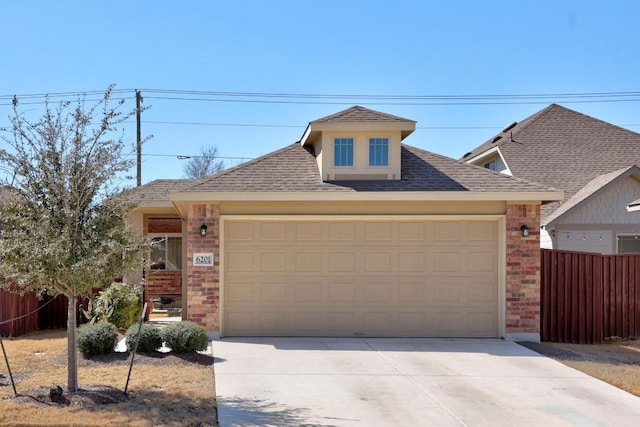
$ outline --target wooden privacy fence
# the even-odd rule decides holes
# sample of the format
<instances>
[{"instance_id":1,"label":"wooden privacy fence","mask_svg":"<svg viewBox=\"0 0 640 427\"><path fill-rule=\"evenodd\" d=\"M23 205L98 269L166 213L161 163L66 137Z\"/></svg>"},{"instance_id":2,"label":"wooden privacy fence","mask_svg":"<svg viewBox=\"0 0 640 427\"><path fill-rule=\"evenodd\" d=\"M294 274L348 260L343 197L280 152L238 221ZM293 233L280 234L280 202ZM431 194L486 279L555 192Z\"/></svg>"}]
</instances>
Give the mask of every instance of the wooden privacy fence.
<instances>
[{"instance_id":1,"label":"wooden privacy fence","mask_svg":"<svg viewBox=\"0 0 640 427\"><path fill-rule=\"evenodd\" d=\"M580 343L601 343L604 338L616 337L625 338L640 337L640 254L608 255L542 249L541 260L541 339L545 341Z\"/></svg>"},{"instance_id":2,"label":"wooden privacy fence","mask_svg":"<svg viewBox=\"0 0 640 427\"><path fill-rule=\"evenodd\" d=\"M0 336L6 337L9 336L15 337L40 330L53 329L65 329L67 325L67 309L68 301L67 297L61 295L54 297L45 296L42 300L38 300L35 293L31 292L22 295L4 290L0 289ZM76 310L78 325L82 322L79 310ZM80 303L86 305L87 301L83 299ZM6 320L19 318L10 322Z\"/></svg>"},{"instance_id":3,"label":"wooden privacy fence","mask_svg":"<svg viewBox=\"0 0 640 427\"><path fill-rule=\"evenodd\" d=\"M6 290L0 289L0 336L16 336L21 335L38 330L38 312L39 302L34 293L28 293L22 296L18 294L10 292ZM20 318L10 322L5 321L16 318Z\"/></svg>"}]
</instances>

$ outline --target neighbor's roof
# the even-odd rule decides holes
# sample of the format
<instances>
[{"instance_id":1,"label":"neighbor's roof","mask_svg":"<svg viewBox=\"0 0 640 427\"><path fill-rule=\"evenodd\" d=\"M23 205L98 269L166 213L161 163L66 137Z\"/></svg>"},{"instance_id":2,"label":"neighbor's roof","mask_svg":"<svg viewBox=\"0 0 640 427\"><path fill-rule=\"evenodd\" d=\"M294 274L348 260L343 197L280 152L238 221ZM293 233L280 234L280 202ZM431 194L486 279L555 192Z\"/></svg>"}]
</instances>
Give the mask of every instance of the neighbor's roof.
<instances>
[{"instance_id":1,"label":"neighbor's roof","mask_svg":"<svg viewBox=\"0 0 640 427\"><path fill-rule=\"evenodd\" d=\"M547 218L588 184L596 178L640 163L640 134L628 130L558 105L553 104L505 130L465 155L463 160L467 161L495 147L499 150L513 176L540 183L564 191L564 200L543 206L541 210L543 224L547 224ZM590 189L586 188L580 197Z\"/></svg>"},{"instance_id":2,"label":"neighbor's roof","mask_svg":"<svg viewBox=\"0 0 640 427\"><path fill-rule=\"evenodd\" d=\"M402 180L322 181L316 159L313 154L298 143L294 143L279 150L199 181L195 184L183 189L180 193L189 192L410 192L414 191L427 192L541 192L556 191L548 187L501 174L476 166L464 164L452 159L403 144L401 154Z\"/></svg>"},{"instance_id":3,"label":"neighbor's roof","mask_svg":"<svg viewBox=\"0 0 640 427\"><path fill-rule=\"evenodd\" d=\"M192 184L197 180L189 179L157 179L146 184L132 188L124 192L124 196L128 199L136 202L153 201L169 201L171 192L180 190Z\"/></svg>"},{"instance_id":4,"label":"neighbor's roof","mask_svg":"<svg viewBox=\"0 0 640 427\"><path fill-rule=\"evenodd\" d=\"M373 110L357 105L344 110L309 122L312 123L326 123L349 122L394 122L401 121L415 123L415 121L385 113Z\"/></svg>"}]
</instances>

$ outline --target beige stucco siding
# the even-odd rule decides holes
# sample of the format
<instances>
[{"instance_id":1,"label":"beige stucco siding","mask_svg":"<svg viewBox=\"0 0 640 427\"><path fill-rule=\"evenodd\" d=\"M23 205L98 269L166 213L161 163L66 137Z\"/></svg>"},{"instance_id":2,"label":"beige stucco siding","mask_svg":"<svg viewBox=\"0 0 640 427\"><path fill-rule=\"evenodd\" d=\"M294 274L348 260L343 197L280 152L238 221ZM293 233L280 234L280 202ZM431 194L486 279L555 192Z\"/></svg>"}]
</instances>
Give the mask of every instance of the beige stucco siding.
<instances>
[{"instance_id":1,"label":"beige stucco siding","mask_svg":"<svg viewBox=\"0 0 640 427\"><path fill-rule=\"evenodd\" d=\"M221 278L222 319L221 330L222 335L368 336L496 337L500 335L500 289L504 288L500 244L503 226L497 216L431 218L423 216L391 217L318 216L248 217L223 215L222 219Z\"/></svg>"},{"instance_id":2,"label":"beige stucco siding","mask_svg":"<svg viewBox=\"0 0 640 427\"><path fill-rule=\"evenodd\" d=\"M506 207L506 202L451 202L447 201L437 202L387 202L383 201L373 202L315 202L311 201L306 203L292 202L223 202L219 204L221 215L244 215L257 214L280 215L340 214L367 215L375 214L384 215L504 215Z\"/></svg>"}]
</instances>

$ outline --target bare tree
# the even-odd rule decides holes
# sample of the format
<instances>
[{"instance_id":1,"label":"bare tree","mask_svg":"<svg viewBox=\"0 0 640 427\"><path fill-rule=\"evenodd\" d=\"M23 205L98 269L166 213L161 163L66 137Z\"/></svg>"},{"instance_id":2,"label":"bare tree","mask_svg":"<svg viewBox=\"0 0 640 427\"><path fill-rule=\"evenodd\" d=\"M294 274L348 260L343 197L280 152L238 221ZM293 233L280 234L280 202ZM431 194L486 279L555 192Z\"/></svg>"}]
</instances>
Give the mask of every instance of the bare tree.
<instances>
[{"instance_id":1,"label":"bare tree","mask_svg":"<svg viewBox=\"0 0 640 427\"><path fill-rule=\"evenodd\" d=\"M224 161L219 160L218 149L211 146L202 148L199 155L190 157L187 163L184 167L184 174L185 178L196 179L205 177L219 172L225 169Z\"/></svg>"},{"instance_id":2,"label":"bare tree","mask_svg":"<svg viewBox=\"0 0 640 427\"><path fill-rule=\"evenodd\" d=\"M139 267L147 244L141 235L136 235L125 223L131 206L122 198L116 196L116 184L135 162L124 154L123 131L116 128L134 114L119 112L124 100L111 107L112 86L100 101L88 106L83 96L74 103L65 102L52 106L47 98L43 116L33 121L18 110L19 100L15 99L10 128L1 130L0 137L7 145L0 150L0 166L15 172L12 190L15 196L0 204L0 270L4 279L0 287L18 286L21 291L34 291L40 294L57 295L62 294L68 297L68 391L73 392L78 390L76 326L76 299L83 296L91 296L94 289L102 287L127 272Z\"/></svg>"}]
</instances>

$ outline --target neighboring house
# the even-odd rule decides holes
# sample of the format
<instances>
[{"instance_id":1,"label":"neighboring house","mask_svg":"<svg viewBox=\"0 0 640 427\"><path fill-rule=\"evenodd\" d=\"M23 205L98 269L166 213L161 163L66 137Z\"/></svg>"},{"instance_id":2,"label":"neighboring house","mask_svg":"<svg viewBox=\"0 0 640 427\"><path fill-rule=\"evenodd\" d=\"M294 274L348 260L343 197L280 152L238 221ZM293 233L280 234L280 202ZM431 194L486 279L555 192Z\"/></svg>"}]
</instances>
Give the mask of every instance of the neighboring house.
<instances>
[{"instance_id":1,"label":"neighboring house","mask_svg":"<svg viewBox=\"0 0 640 427\"><path fill-rule=\"evenodd\" d=\"M562 192L466 164L401 143L416 129L414 121L356 106L309 123L300 141L246 163L191 183L151 183L131 219L148 232L154 219L181 218L183 317L205 326L209 331L221 336L282 336L497 337L539 340L540 291L539 286L539 214L541 204L562 199ZM169 194L157 189L175 184L177 188Z\"/></svg>"},{"instance_id":2,"label":"neighboring house","mask_svg":"<svg viewBox=\"0 0 640 427\"><path fill-rule=\"evenodd\" d=\"M502 132L465 155L462 161L564 191L564 200L541 206L541 247L602 253L619 253L640 252L640 214L628 212L627 206L640 199L640 134L627 130L558 105L553 104L520 122L509 125Z\"/></svg>"}]
</instances>

